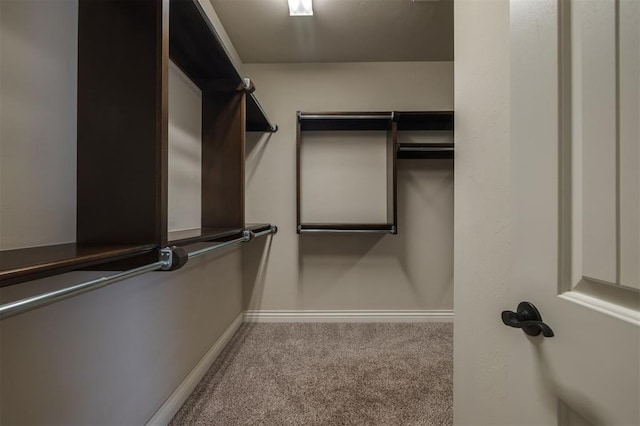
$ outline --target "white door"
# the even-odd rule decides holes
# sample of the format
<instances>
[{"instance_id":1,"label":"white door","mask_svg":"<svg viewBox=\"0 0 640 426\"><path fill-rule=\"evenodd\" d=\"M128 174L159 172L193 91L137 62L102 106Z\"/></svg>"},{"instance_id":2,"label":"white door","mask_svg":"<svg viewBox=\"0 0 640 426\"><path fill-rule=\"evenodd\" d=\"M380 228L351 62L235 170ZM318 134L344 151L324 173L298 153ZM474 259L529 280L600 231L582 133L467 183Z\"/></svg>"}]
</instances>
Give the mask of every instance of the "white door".
<instances>
[{"instance_id":1,"label":"white door","mask_svg":"<svg viewBox=\"0 0 640 426\"><path fill-rule=\"evenodd\" d=\"M492 191L507 191L510 207L508 230L502 237L509 240L507 287L487 287L487 291L505 290L505 295L473 300L456 297L456 332L468 337L475 326L465 318L458 320L459 313L475 309L476 318L498 306L514 311L521 300L533 303L555 336L528 336L521 330L492 322L486 348L482 339L475 340L477 351L469 351L464 342L454 347L456 362L466 373L456 375L456 420L457 424L604 425L640 425L640 313L639 309L640 271L640 65L640 0L513 0L509 2L509 146L510 186ZM473 391L493 407L470 409ZM493 255L480 245L474 254L491 262ZM492 399L481 394L483 387L497 396ZM461 170L463 186L469 182ZM465 272L467 267L460 265L455 270ZM456 120L464 120L457 108ZM475 372L464 365L476 365ZM483 357L487 368L480 367ZM456 168L464 167L465 158Z\"/></svg>"}]
</instances>

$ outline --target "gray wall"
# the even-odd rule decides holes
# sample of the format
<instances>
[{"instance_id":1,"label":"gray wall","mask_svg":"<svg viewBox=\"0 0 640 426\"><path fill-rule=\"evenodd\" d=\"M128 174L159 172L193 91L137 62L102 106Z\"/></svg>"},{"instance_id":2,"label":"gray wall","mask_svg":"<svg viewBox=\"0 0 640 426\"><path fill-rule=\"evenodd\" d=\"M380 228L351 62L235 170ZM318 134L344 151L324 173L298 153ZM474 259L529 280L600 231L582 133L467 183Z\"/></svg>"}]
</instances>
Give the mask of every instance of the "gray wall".
<instances>
[{"instance_id":1,"label":"gray wall","mask_svg":"<svg viewBox=\"0 0 640 426\"><path fill-rule=\"evenodd\" d=\"M457 308L454 329L454 422L461 425L476 424L480 418L484 424L509 425L514 423L505 414L504 406L509 402L510 385L514 379L507 376L504 368L514 357L512 352L506 350L503 338L495 333L495 327L499 322L498 313L515 302L510 295L510 252L509 235L511 199L509 193L511 182L510 159L510 62L509 1L503 0L478 2L474 0L459 0L454 3L455 37L456 136L455 255L455 304Z\"/></svg>"},{"instance_id":2,"label":"gray wall","mask_svg":"<svg viewBox=\"0 0 640 426\"><path fill-rule=\"evenodd\" d=\"M249 136L247 150L247 221L254 221L267 217L279 226L279 233L272 243L268 257L257 244L246 248L243 258L245 273L245 305L249 310L453 310L453 162L449 160L399 160L398 191L399 235L297 235L295 213L296 111L347 111L444 110L453 109L453 62L394 63L244 64L245 74L254 80L262 104L280 130L271 136ZM333 210L341 217L357 221L358 217L371 217L370 205L379 203L379 194L385 194L384 165L379 162L380 146L376 140L357 157L340 147L345 134L306 140L317 151L328 149L322 154L306 155L303 177L305 188L316 189L315 198L309 193L303 204L303 215ZM367 204L355 199L343 187L357 179L348 177L357 168L359 175L368 173L369 179L357 183L358 198L368 200ZM452 135L425 136L406 134L407 139L439 141ZM324 165L308 164L312 159L322 157ZM343 179L329 180L329 174L343 173ZM347 155L355 161L344 164ZM346 166L348 170L336 171L340 166ZM322 190L333 192L322 197ZM316 167L326 167L318 174Z\"/></svg>"},{"instance_id":3,"label":"gray wall","mask_svg":"<svg viewBox=\"0 0 640 426\"><path fill-rule=\"evenodd\" d=\"M77 3L73 1L60 1L22 2L18 0L1 0L0 5L0 194L0 249L10 249L75 241L76 186L76 94L77 66Z\"/></svg>"},{"instance_id":4,"label":"gray wall","mask_svg":"<svg viewBox=\"0 0 640 426\"><path fill-rule=\"evenodd\" d=\"M2 321L0 327L0 423L8 425L21 424L102 424L107 425L144 424L171 394L227 327L241 311L240 251L236 250L192 260L184 269L173 273L154 272ZM82 281L99 273L70 273L54 278L3 289L2 301Z\"/></svg>"}]
</instances>

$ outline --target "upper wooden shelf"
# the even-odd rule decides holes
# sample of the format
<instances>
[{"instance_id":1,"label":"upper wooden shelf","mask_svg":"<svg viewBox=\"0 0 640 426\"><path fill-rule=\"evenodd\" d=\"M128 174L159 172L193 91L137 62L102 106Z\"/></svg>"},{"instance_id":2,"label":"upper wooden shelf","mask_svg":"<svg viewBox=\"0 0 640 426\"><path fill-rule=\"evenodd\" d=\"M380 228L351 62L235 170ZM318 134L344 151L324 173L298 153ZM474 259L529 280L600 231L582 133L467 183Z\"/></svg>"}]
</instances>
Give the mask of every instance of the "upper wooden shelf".
<instances>
[{"instance_id":1,"label":"upper wooden shelf","mask_svg":"<svg viewBox=\"0 0 640 426\"><path fill-rule=\"evenodd\" d=\"M107 263L151 253L157 250L157 245L102 245L69 243L65 244L10 250L0 251L0 286L6 286L71 271Z\"/></svg>"},{"instance_id":2,"label":"upper wooden shelf","mask_svg":"<svg viewBox=\"0 0 640 426\"><path fill-rule=\"evenodd\" d=\"M454 111L393 111L385 112L378 112L299 112L298 117L301 131L344 130L385 130L390 129L392 121L396 121L398 130L439 130L448 131L454 129Z\"/></svg>"},{"instance_id":3,"label":"upper wooden shelf","mask_svg":"<svg viewBox=\"0 0 640 426\"><path fill-rule=\"evenodd\" d=\"M217 33L197 0L170 0L169 9L169 54L174 63L180 67L202 90L206 90L210 87L225 88L230 91L236 90L242 86L242 78L237 70Z\"/></svg>"},{"instance_id":4,"label":"upper wooden shelf","mask_svg":"<svg viewBox=\"0 0 640 426\"><path fill-rule=\"evenodd\" d=\"M244 230L255 232L263 231L271 228L271 224L259 223L261 224L247 224L244 228L232 227L224 227L202 228L168 232L169 244L179 246L192 244L202 242L220 241L240 237Z\"/></svg>"},{"instance_id":5,"label":"upper wooden shelf","mask_svg":"<svg viewBox=\"0 0 640 426\"><path fill-rule=\"evenodd\" d=\"M218 92L233 92L245 89L243 78L237 69L223 43L198 0L170 0L169 9L169 54L172 61L205 93ZM261 106L254 93L247 93L247 131L275 132L278 128L271 123L264 110ZM255 88L250 84L250 91Z\"/></svg>"},{"instance_id":6,"label":"upper wooden shelf","mask_svg":"<svg viewBox=\"0 0 640 426\"><path fill-rule=\"evenodd\" d=\"M212 228L202 228L177 231L172 231L168 233L168 240L170 245L179 245L177 246L187 245L200 242L214 241L223 239L241 234L243 230L242 228L232 227L214 227Z\"/></svg>"},{"instance_id":7,"label":"upper wooden shelf","mask_svg":"<svg viewBox=\"0 0 640 426\"><path fill-rule=\"evenodd\" d=\"M414 112L402 111L397 111L394 113L398 126L398 130L437 130L450 131L454 130L454 111L419 111Z\"/></svg>"},{"instance_id":8,"label":"upper wooden shelf","mask_svg":"<svg viewBox=\"0 0 640 426\"><path fill-rule=\"evenodd\" d=\"M391 112L319 112L315 113L305 112L298 112L298 118L300 125L300 129L303 131L345 130L386 130L390 128L393 115Z\"/></svg>"}]
</instances>

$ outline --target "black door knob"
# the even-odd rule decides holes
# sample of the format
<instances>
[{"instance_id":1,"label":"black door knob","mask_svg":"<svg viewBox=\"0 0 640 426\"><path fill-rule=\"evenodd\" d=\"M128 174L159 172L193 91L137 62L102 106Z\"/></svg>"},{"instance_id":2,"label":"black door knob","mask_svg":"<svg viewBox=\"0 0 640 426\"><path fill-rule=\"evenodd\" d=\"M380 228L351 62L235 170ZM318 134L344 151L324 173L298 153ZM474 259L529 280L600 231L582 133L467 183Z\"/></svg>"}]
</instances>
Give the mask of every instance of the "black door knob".
<instances>
[{"instance_id":1,"label":"black door knob","mask_svg":"<svg viewBox=\"0 0 640 426\"><path fill-rule=\"evenodd\" d=\"M541 332L544 337L553 337L554 334L551 328L543 322L540 314L536 307L531 302L520 302L516 312L510 311L503 311L501 316L504 324L511 327L520 328L528 335L533 336L538 336Z\"/></svg>"}]
</instances>

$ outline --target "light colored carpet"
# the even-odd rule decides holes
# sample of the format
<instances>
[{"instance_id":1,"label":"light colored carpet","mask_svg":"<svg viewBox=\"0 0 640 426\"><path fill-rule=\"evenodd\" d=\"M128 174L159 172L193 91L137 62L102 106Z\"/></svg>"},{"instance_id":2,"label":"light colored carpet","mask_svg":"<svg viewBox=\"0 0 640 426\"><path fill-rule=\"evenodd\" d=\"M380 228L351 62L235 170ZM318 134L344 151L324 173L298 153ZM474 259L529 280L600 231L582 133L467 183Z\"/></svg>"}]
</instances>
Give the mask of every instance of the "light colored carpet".
<instances>
[{"instance_id":1,"label":"light colored carpet","mask_svg":"<svg viewBox=\"0 0 640 426\"><path fill-rule=\"evenodd\" d=\"M269 324L244 324L173 419L170 425L449 425L453 423L452 377L453 373L452 346L452 323L341 324Z\"/></svg>"}]
</instances>

